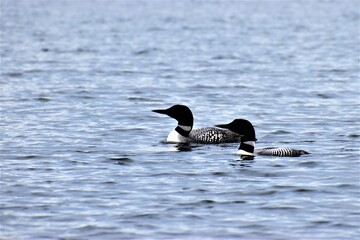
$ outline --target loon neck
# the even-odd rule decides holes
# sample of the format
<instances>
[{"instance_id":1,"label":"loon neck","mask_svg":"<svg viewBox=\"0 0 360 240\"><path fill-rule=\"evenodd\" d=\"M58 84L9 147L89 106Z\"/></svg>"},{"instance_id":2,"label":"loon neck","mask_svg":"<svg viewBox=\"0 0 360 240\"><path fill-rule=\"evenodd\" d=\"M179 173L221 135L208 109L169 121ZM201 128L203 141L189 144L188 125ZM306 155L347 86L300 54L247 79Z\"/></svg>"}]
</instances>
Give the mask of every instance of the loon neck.
<instances>
[{"instance_id":1,"label":"loon neck","mask_svg":"<svg viewBox=\"0 0 360 240\"><path fill-rule=\"evenodd\" d=\"M179 134L185 137L188 137L192 129L192 127L191 126L179 125L174 129L179 133Z\"/></svg>"},{"instance_id":2,"label":"loon neck","mask_svg":"<svg viewBox=\"0 0 360 240\"><path fill-rule=\"evenodd\" d=\"M249 141L243 142L243 140L240 144L238 151L241 155L247 155L254 156L255 141Z\"/></svg>"}]
</instances>

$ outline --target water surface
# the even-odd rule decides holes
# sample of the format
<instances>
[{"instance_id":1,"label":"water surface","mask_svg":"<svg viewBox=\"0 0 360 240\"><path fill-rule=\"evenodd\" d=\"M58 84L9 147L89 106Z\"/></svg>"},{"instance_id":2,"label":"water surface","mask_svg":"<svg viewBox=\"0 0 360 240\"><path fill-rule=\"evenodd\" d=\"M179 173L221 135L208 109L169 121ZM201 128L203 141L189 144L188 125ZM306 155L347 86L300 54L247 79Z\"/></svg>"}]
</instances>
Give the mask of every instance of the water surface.
<instances>
[{"instance_id":1,"label":"water surface","mask_svg":"<svg viewBox=\"0 0 360 240\"><path fill-rule=\"evenodd\" d=\"M2 0L1 5L1 56L0 98L1 102L1 168L0 235L2 239L358 239L360 235L359 151L360 121L360 82L359 78L360 26L358 1L255 1L175 1L18 1ZM236 118L246 118L255 125L258 140L257 147L272 146L289 146L310 151L310 155L297 158L259 157L252 161L242 161L235 153L239 144L178 146L164 143L167 135L176 125L175 120L153 113L152 109L166 108L174 104L186 104L193 110L196 128L229 122Z\"/></svg>"}]
</instances>

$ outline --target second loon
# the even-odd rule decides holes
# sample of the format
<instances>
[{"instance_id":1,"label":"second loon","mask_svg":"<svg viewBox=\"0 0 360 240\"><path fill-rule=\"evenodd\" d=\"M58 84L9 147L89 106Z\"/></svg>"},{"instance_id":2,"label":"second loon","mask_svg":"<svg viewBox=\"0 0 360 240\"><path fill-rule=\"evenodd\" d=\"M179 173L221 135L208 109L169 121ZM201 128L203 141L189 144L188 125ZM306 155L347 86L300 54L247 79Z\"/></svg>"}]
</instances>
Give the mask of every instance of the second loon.
<instances>
[{"instance_id":1,"label":"second loon","mask_svg":"<svg viewBox=\"0 0 360 240\"><path fill-rule=\"evenodd\" d=\"M194 121L193 115L191 111L187 106L181 105L175 105L167 109L155 110L151 110L154 112L167 115L177 120L178 124L174 130L170 132L167 138L167 142L174 143L188 143L192 142L195 143L212 144L225 143L240 142L240 135L231 131L212 127L207 127L203 128L193 129L193 125Z\"/></svg>"},{"instance_id":2,"label":"second loon","mask_svg":"<svg viewBox=\"0 0 360 240\"><path fill-rule=\"evenodd\" d=\"M307 151L294 149L286 147L268 147L261 149L255 149L255 142L257 141L254 128L252 124L248 120L242 119L236 119L229 124L215 125L218 127L228 129L232 131L241 135L241 139L239 148L237 152L243 160L248 160L252 159L257 155L263 155L285 157L296 157L300 156L304 154L309 154Z\"/></svg>"}]
</instances>

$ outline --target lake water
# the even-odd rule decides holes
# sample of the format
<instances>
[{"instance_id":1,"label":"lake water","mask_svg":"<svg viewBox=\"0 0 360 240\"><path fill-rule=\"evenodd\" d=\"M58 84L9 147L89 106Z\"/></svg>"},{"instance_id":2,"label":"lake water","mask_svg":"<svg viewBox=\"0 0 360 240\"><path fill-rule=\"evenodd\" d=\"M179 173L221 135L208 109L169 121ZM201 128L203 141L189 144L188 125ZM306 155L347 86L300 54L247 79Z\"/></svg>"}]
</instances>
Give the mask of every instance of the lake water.
<instances>
[{"instance_id":1,"label":"lake water","mask_svg":"<svg viewBox=\"0 0 360 240\"><path fill-rule=\"evenodd\" d=\"M0 80L1 120L0 154L1 162L0 239L338 239L360 239L360 225L360 38L359 1L95 1L23 1L1 0L1 76ZM274 146L288 146L307 150L312 154L296 158L286 158L259 156L252 161L242 161L235 153L239 144L178 146L164 143L168 133L176 126L176 120L151 112L152 109L166 108L176 104L185 104L193 110L196 128L231 122L234 118L246 118L254 124L258 140L257 147Z\"/></svg>"}]
</instances>

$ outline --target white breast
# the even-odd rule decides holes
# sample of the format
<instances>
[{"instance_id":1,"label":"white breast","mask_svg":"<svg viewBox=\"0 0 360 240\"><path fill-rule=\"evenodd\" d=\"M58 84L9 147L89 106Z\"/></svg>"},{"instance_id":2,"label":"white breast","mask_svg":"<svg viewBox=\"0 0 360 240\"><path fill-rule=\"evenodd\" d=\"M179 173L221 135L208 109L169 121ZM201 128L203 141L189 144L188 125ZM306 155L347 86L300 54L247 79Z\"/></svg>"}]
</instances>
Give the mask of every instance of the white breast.
<instances>
[{"instance_id":1,"label":"white breast","mask_svg":"<svg viewBox=\"0 0 360 240\"><path fill-rule=\"evenodd\" d=\"M257 156L253 153L252 153L245 151L241 149L237 151L237 154L244 156Z\"/></svg>"},{"instance_id":2,"label":"white breast","mask_svg":"<svg viewBox=\"0 0 360 240\"><path fill-rule=\"evenodd\" d=\"M188 139L185 137L181 135L175 130L174 130L170 132L167 138L167 142L172 143L184 143L188 142Z\"/></svg>"}]
</instances>

